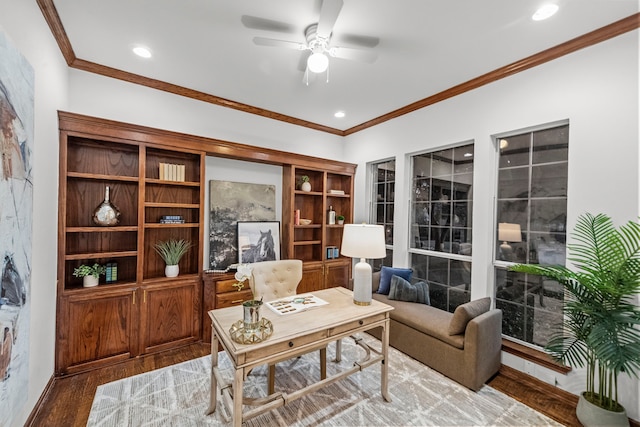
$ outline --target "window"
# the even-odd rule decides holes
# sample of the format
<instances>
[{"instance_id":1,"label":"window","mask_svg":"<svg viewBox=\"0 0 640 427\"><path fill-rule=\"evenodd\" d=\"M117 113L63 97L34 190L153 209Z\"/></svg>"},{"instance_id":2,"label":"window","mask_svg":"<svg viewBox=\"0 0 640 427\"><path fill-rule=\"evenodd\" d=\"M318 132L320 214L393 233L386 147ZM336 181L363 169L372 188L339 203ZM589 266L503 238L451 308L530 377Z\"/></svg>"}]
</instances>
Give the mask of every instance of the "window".
<instances>
[{"instance_id":1,"label":"window","mask_svg":"<svg viewBox=\"0 0 640 427\"><path fill-rule=\"evenodd\" d=\"M565 264L568 158L568 124L556 127L498 138L497 144L499 151L496 217L495 287L496 307L503 310L503 334L534 345L543 346L548 342L550 332L562 319L563 291L559 284L541 277L509 272L508 267L514 263Z\"/></svg>"},{"instance_id":2,"label":"window","mask_svg":"<svg viewBox=\"0 0 640 427\"><path fill-rule=\"evenodd\" d=\"M373 260L373 269L376 271L380 270L382 266L392 266L393 256L393 241L394 205L395 183L395 160L389 160L370 165L372 176L372 199L370 217L370 223L384 226L385 230L385 237L387 248L385 258Z\"/></svg>"},{"instance_id":3,"label":"window","mask_svg":"<svg viewBox=\"0 0 640 427\"><path fill-rule=\"evenodd\" d=\"M410 249L411 263L415 280L424 280L429 282L431 305L452 312L457 306L470 300L471 258L472 251L471 236L471 227L473 167L474 144L467 145L411 156L412 177L410 235Z\"/></svg>"}]
</instances>

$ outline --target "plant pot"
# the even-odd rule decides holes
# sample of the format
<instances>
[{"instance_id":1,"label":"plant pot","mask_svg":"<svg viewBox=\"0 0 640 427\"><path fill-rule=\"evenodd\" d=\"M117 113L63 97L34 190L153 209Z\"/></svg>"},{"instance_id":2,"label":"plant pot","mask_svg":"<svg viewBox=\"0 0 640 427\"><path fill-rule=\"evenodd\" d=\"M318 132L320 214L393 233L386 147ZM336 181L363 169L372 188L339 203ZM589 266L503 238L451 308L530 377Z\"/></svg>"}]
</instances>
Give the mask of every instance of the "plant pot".
<instances>
[{"instance_id":1,"label":"plant pot","mask_svg":"<svg viewBox=\"0 0 640 427\"><path fill-rule=\"evenodd\" d=\"M99 283L99 276L88 275L83 277L83 287L93 287L98 285Z\"/></svg>"},{"instance_id":2,"label":"plant pot","mask_svg":"<svg viewBox=\"0 0 640 427\"><path fill-rule=\"evenodd\" d=\"M606 426L608 427L629 426L629 420L625 410L618 412L610 411L600 407L588 401L585 397L584 391L580 396L576 410L577 419L586 427Z\"/></svg>"},{"instance_id":3,"label":"plant pot","mask_svg":"<svg viewBox=\"0 0 640 427\"><path fill-rule=\"evenodd\" d=\"M305 192L310 192L311 190L311 186L310 182L303 182L301 185L301 190Z\"/></svg>"},{"instance_id":4,"label":"plant pot","mask_svg":"<svg viewBox=\"0 0 640 427\"><path fill-rule=\"evenodd\" d=\"M166 265L165 270L165 276L168 277L177 277L179 273L179 265Z\"/></svg>"},{"instance_id":5,"label":"plant pot","mask_svg":"<svg viewBox=\"0 0 640 427\"><path fill-rule=\"evenodd\" d=\"M344 224L344 220L340 220L339 218L338 223L339 225L343 225Z\"/></svg>"},{"instance_id":6,"label":"plant pot","mask_svg":"<svg viewBox=\"0 0 640 427\"><path fill-rule=\"evenodd\" d=\"M243 320L245 332L251 332L258 331L260 324L260 309L263 304L262 300L250 300L243 303Z\"/></svg>"}]
</instances>

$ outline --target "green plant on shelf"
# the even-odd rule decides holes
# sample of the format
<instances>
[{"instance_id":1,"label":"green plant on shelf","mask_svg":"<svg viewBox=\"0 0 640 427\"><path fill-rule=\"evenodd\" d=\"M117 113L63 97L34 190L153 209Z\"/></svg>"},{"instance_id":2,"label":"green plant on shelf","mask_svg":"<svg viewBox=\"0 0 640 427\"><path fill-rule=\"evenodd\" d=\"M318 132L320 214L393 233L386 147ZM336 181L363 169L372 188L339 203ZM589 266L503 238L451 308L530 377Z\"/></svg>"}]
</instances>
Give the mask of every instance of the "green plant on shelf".
<instances>
[{"instance_id":1,"label":"green plant on shelf","mask_svg":"<svg viewBox=\"0 0 640 427\"><path fill-rule=\"evenodd\" d=\"M86 276L93 276L97 278L101 275L106 274L106 266L101 265L96 262L93 266L85 265L81 265L74 269L73 276L82 278Z\"/></svg>"},{"instance_id":2,"label":"green plant on shelf","mask_svg":"<svg viewBox=\"0 0 640 427\"><path fill-rule=\"evenodd\" d=\"M178 265L181 258L185 255L192 245L191 242L183 239L178 240L176 239L170 239L166 241L158 241L154 247L156 251L161 257L165 261L166 265Z\"/></svg>"}]
</instances>

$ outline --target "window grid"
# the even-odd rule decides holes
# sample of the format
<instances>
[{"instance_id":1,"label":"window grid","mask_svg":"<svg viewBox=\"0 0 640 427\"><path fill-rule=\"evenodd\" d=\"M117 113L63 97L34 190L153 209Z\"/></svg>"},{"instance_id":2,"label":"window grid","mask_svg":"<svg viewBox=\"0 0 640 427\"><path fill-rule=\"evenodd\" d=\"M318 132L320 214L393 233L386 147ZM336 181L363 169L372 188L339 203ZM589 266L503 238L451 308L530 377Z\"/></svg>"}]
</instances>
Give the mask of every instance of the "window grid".
<instances>
[{"instance_id":1,"label":"window grid","mask_svg":"<svg viewBox=\"0 0 640 427\"><path fill-rule=\"evenodd\" d=\"M550 334L562 321L563 289L558 283L541 277L507 271L509 266L516 263L565 264L568 151L568 124L552 128L512 135L499 139L498 186L496 205L496 246L494 268L496 307L503 311L503 335L530 345L543 347L548 341Z\"/></svg>"},{"instance_id":2,"label":"window grid","mask_svg":"<svg viewBox=\"0 0 640 427\"><path fill-rule=\"evenodd\" d=\"M374 224L382 225L385 231L386 257L382 259L371 260L374 271L380 270L382 266L392 266L393 258L394 209L395 185L395 159L370 164L372 180L372 200L370 214L370 222Z\"/></svg>"}]
</instances>

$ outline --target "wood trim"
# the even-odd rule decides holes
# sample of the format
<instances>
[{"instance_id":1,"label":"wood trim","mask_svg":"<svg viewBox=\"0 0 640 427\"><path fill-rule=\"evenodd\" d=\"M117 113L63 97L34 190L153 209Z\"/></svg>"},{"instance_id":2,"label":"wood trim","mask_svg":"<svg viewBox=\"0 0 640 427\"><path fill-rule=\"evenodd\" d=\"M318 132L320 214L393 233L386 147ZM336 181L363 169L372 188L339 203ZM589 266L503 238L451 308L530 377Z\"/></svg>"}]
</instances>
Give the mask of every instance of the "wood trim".
<instances>
[{"instance_id":1,"label":"wood trim","mask_svg":"<svg viewBox=\"0 0 640 427\"><path fill-rule=\"evenodd\" d=\"M505 66L393 111L345 130L341 130L245 104L202 92L83 60L76 57L52 0L36 0L69 66L81 70L90 72L167 92L208 103L319 131L341 136L347 136L423 108L529 69L582 49L610 39L640 27L640 12L551 48Z\"/></svg>"},{"instance_id":2,"label":"wood trim","mask_svg":"<svg viewBox=\"0 0 640 427\"><path fill-rule=\"evenodd\" d=\"M37 3L40 8L47 23L64 57L67 64L71 66L76 59L76 57L72 47L53 2L53 0L37 0Z\"/></svg>"},{"instance_id":3,"label":"wood trim","mask_svg":"<svg viewBox=\"0 0 640 427\"><path fill-rule=\"evenodd\" d=\"M577 406L579 396L542 381L532 376L505 365L500 365L499 374L511 379L518 383L530 388L540 391L548 395L552 395L558 400L570 406Z\"/></svg>"},{"instance_id":4,"label":"wood trim","mask_svg":"<svg viewBox=\"0 0 640 427\"><path fill-rule=\"evenodd\" d=\"M351 128L344 131L345 136L349 135L423 108L451 98L518 73L543 64L587 47L591 46L636 29L640 26L640 13L638 13L578 37L556 46L502 67L436 94L413 103Z\"/></svg>"},{"instance_id":5,"label":"wood trim","mask_svg":"<svg viewBox=\"0 0 640 427\"><path fill-rule=\"evenodd\" d=\"M572 370L570 366L563 365L555 361L546 353L542 351L534 349L507 339L502 338L502 350L513 355L521 358L525 360L528 360L551 370L564 374L566 374Z\"/></svg>"},{"instance_id":6,"label":"wood trim","mask_svg":"<svg viewBox=\"0 0 640 427\"><path fill-rule=\"evenodd\" d=\"M103 138L114 138L118 140L127 140L143 142L150 146L154 145L189 150L196 152L202 151L209 155L220 157L278 165L294 164L299 167L315 168L333 172L353 174L357 168L356 164L287 152L244 144L198 136L94 117L68 112L58 111L60 129L71 133L92 135L99 134Z\"/></svg>"},{"instance_id":7,"label":"wood trim","mask_svg":"<svg viewBox=\"0 0 640 427\"><path fill-rule=\"evenodd\" d=\"M40 411L43 406L51 393L53 388L55 384L55 376L52 375L46 385L38 400L35 404L30 413L24 425L26 427L36 426L35 422Z\"/></svg>"}]
</instances>

